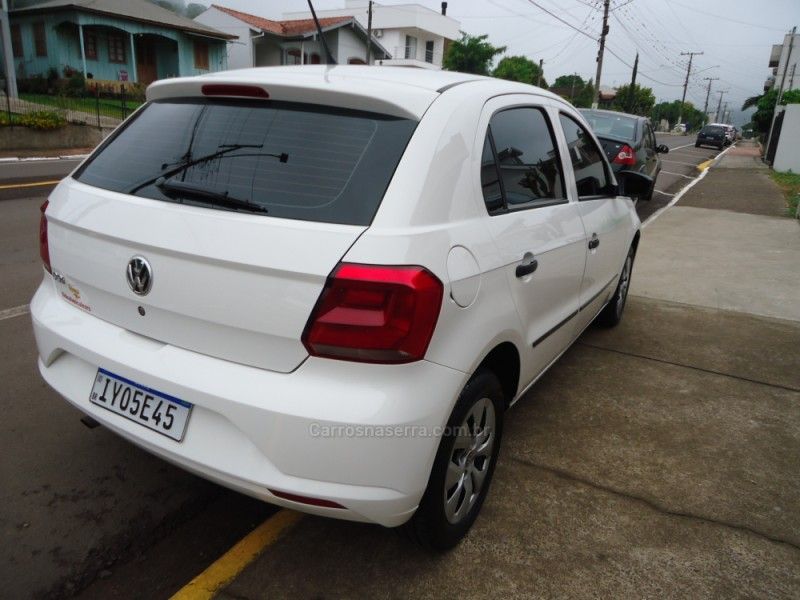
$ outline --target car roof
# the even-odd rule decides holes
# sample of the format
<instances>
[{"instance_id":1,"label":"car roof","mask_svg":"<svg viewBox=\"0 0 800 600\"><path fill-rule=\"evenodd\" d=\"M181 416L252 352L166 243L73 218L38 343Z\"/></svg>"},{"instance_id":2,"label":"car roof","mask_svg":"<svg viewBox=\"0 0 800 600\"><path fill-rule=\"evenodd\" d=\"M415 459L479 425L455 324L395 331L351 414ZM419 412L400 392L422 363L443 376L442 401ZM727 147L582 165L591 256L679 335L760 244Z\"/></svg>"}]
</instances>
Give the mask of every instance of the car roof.
<instances>
[{"instance_id":1,"label":"car roof","mask_svg":"<svg viewBox=\"0 0 800 600\"><path fill-rule=\"evenodd\" d=\"M602 109L580 108L579 111L584 114L599 114L611 116L619 116L626 117L631 119L644 120L649 120L648 118L640 115L633 114L610 110Z\"/></svg>"},{"instance_id":2,"label":"car roof","mask_svg":"<svg viewBox=\"0 0 800 600\"><path fill-rule=\"evenodd\" d=\"M147 90L147 100L159 100L169 98L203 96L202 86L206 84L251 85L261 87L267 91L271 99L339 106L419 119L438 96L457 86L482 83L490 96L508 93L533 93L563 102L561 98L546 90L521 83L463 73L402 67L388 67L359 65L304 65L300 66L262 67L217 72L195 77L166 79L155 82Z\"/></svg>"}]
</instances>

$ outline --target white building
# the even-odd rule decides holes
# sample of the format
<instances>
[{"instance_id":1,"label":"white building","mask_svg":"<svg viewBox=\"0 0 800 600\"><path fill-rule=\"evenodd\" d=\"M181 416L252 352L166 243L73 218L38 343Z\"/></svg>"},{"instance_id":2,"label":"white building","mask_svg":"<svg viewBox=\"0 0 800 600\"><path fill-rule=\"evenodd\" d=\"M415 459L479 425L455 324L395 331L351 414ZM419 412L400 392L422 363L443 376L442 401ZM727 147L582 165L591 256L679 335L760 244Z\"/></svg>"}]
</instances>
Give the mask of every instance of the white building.
<instances>
[{"instance_id":1,"label":"white building","mask_svg":"<svg viewBox=\"0 0 800 600\"><path fill-rule=\"evenodd\" d=\"M391 54L391 58L382 61L383 65L410 66L433 69L441 69L444 52L448 43L460 37L460 22L445 15L447 2L443 2L441 12L416 4L388 5L373 4L372 26L375 39ZM318 16L328 18L333 17L352 16L364 27L368 27L368 0L345 0L345 8L317 11ZM299 19L310 18L310 12L284 13L283 19Z\"/></svg>"},{"instance_id":2,"label":"white building","mask_svg":"<svg viewBox=\"0 0 800 600\"><path fill-rule=\"evenodd\" d=\"M327 60L315 23L309 16L283 19L271 19L242 12L218 5L212 6L194 19L198 22L228 34L235 35L238 39L228 44L228 68L232 69L265 66L304 64L325 64ZM334 60L339 64L365 64L368 32L353 15L337 16L320 16L320 24ZM375 36L373 40L371 54L373 62L388 59L391 55Z\"/></svg>"},{"instance_id":3,"label":"white building","mask_svg":"<svg viewBox=\"0 0 800 600\"><path fill-rule=\"evenodd\" d=\"M787 34L782 44L773 45L768 66L773 69L772 75L765 81L764 92L774 88L779 89L783 80L783 92L800 87L800 68L798 64L800 60L800 34Z\"/></svg>"}]
</instances>

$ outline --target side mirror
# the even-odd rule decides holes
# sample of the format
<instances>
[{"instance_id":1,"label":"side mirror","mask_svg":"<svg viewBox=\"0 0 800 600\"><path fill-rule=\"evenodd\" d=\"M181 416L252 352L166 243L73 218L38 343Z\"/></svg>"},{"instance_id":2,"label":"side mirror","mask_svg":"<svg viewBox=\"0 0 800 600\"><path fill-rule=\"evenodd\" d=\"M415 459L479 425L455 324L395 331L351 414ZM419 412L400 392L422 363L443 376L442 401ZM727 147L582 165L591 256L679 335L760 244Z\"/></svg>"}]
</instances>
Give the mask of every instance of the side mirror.
<instances>
[{"instance_id":1,"label":"side mirror","mask_svg":"<svg viewBox=\"0 0 800 600\"><path fill-rule=\"evenodd\" d=\"M669 147L664 144L663 144L656 146L656 152L665 154L669 153Z\"/></svg>"},{"instance_id":2,"label":"side mirror","mask_svg":"<svg viewBox=\"0 0 800 600\"><path fill-rule=\"evenodd\" d=\"M650 193L655 179L637 171L623 170L616 173L621 195L627 196L639 200L649 200L651 195Z\"/></svg>"}]
</instances>

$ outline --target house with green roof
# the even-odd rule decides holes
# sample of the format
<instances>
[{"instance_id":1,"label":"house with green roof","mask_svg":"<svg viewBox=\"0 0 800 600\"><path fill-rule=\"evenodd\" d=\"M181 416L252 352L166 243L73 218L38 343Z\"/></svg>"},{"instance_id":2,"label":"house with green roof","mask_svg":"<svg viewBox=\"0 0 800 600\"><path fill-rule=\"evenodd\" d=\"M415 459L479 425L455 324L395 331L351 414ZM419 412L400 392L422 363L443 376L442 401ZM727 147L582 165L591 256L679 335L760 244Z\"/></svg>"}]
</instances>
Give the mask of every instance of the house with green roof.
<instances>
[{"instance_id":1,"label":"house with green roof","mask_svg":"<svg viewBox=\"0 0 800 600\"><path fill-rule=\"evenodd\" d=\"M146 0L51 0L9 12L10 32L14 68L18 79L49 75L54 70L60 76L68 72L81 72L86 79L101 83L138 83L146 85L156 80L169 77L197 75L227 69L227 43L235 37L176 14Z\"/></svg>"}]
</instances>

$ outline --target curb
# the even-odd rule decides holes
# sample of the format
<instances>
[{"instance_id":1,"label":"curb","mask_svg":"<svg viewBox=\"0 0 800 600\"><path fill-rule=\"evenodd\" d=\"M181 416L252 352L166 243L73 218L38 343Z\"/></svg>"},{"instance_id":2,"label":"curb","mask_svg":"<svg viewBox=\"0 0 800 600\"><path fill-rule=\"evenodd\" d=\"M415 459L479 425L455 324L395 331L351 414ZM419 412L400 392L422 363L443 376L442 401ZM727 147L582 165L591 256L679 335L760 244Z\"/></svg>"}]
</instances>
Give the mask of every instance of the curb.
<instances>
[{"instance_id":1,"label":"curb","mask_svg":"<svg viewBox=\"0 0 800 600\"><path fill-rule=\"evenodd\" d=\"M687 192L704 178L709 173L710 164L702 169L699 175L679 191L668 204L655 212L651 215L642 223L641 228L644 229L649 225L659 216L678 202L683 196ZM697 166L698 170L703 165L715 162L731 149L735 147L734 143L713 159L704 162Z\"/></svg>"},{"instance_id":2,"label":"curb","mask_svg":"<svg viewBox=\"0 0 800 600\"><path fill-rule=\"evenodd\" d=\"M12 157L0 158L0 164L5 163L27 162L44 161L71 160L82 160L89 156L88 154L77 154L75 155L64 155L48 157Z\"/></svg>"}]
</instances>

